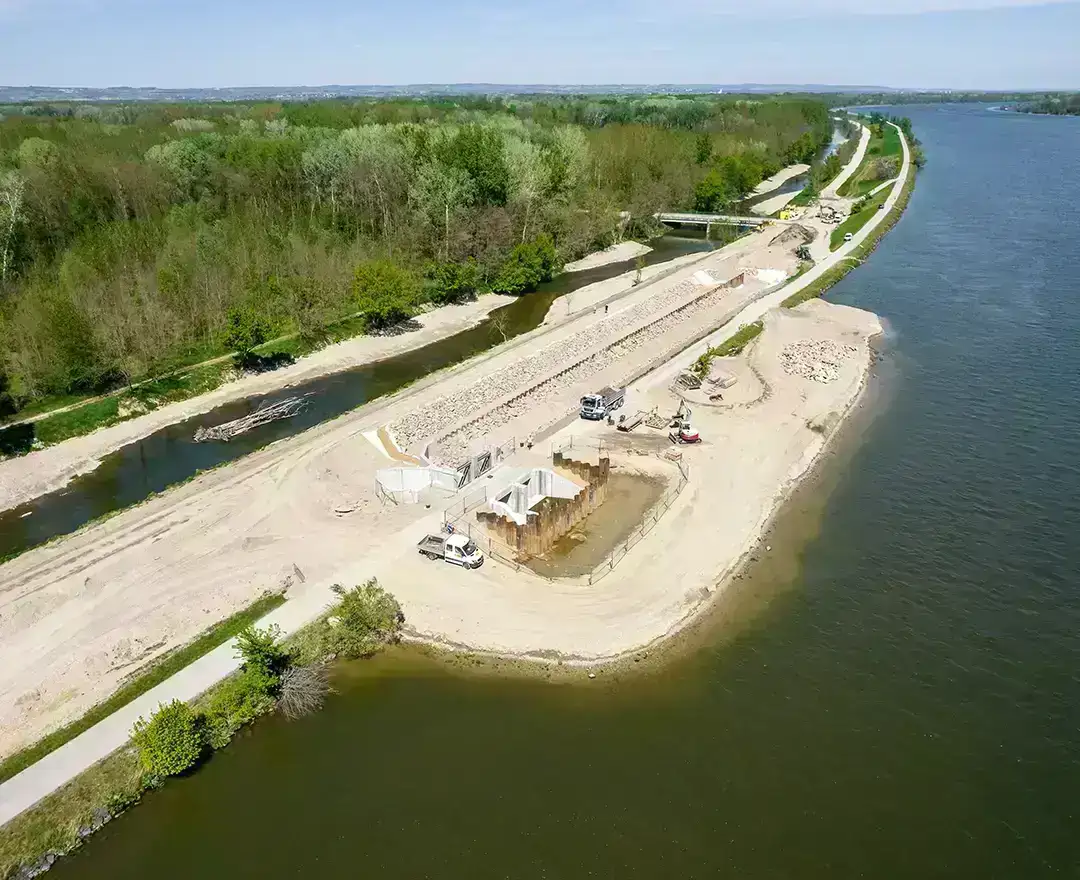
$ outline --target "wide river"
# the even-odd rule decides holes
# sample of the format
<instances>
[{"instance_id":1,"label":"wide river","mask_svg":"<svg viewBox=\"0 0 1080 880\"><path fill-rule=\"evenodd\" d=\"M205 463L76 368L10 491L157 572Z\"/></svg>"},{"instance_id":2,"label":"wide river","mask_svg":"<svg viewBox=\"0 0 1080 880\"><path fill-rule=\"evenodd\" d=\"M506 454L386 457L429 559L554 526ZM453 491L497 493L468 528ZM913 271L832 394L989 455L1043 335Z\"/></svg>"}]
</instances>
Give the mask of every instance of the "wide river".
<instances>
[{"instance_id":1,"label":"wide river","mask_svg":"<svg viewBox=\"0 0 1080 880\"><path fill-rule=\"evenodd\" d=\"M665 663L556 682L466 671L403 651L340 671L336 694L321 713L297 723L268 719L190 778L168 784L54 870L57 878L456 878L990 878L1077 877L1080 864L1080 119L1012 115L974 106L905 108L930 157L905 217L866 264L833 290L830 299L873 309L890 327L870 398L829 461L785 510L770 539L774 550L728 593L712 617L676 643Z\"/></svg>"}]
</instances>

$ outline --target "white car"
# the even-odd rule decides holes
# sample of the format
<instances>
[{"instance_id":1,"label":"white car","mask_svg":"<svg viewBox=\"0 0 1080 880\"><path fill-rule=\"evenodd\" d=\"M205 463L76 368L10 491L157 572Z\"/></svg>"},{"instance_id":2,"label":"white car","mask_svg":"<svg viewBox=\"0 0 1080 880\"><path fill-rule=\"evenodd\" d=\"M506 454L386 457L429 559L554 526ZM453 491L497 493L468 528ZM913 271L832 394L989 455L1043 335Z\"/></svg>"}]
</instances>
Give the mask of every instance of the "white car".
<instances>
[{"instance_id":1,"label":"white car","mask_svg":"<svg viewBox=\"0 0 1080 880\"><path fill-rule=\"evenodd\" d=\"M853 238L853 234L849 232L845 234L844 239L845 242L850 242Z\"/></svg>"}]
</instances>

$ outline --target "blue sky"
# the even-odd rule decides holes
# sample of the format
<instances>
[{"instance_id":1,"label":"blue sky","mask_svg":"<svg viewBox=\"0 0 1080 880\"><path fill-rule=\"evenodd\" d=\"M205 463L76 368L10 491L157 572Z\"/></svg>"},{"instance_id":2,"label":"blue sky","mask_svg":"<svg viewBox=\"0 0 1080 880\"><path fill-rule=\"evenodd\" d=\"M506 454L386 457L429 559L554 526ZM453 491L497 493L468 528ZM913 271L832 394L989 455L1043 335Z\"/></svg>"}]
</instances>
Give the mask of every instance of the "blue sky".
<instances>
[{"instance_id":1,"label":"blue sky","mask_svg":"<svg viewBox=\"0 0 1080 880\"><path fill-rule=\"evenodd\" d=\"M1042 4L1020 0L805 0L607 0L411 0L396 3L377 0L0 0L0 84L71 86L143 85L174 86L365 84L440 82L563 83L816 83L959 88L1080 88L1080 2Z\"/></svg>"}]
</instances>

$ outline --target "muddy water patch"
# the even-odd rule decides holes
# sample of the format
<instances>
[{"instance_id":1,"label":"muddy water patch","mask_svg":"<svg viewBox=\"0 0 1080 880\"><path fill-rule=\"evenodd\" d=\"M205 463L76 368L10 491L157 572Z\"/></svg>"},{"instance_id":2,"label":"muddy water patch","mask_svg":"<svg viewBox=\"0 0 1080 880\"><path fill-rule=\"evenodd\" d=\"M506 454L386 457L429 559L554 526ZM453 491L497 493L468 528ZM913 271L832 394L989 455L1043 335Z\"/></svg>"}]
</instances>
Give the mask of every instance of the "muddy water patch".
<instances>
[{"instance_id":1,"label":"muddy water patch","mask_svg":"<svg viewBox=\"0 0 1080 880\"><path fill-rule=\"evenodd\" d=\"M525 563L532 571L545 577L558 578L586 576L603 562L639 528L646 515L661 498L667 486L663 478L649 474L613 471L608 479L607 500L569 532L557 541L548 552Z\"/></svg>"}]
</instances>

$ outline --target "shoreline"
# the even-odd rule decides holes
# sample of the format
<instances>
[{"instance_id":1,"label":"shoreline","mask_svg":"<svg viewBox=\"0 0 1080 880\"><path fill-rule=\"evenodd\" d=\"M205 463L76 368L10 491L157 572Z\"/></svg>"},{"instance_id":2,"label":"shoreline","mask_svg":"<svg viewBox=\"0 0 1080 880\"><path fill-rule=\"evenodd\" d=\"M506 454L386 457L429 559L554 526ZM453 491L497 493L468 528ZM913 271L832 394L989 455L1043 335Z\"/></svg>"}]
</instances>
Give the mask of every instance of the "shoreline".
<instances>
[{"instance_id":1,"label":"shoreline","mask_svg":"<svg viewBox=\"0 0 1080 880\"><path fill-rule=\"evenodd\" d=\"M640 644L607 656L588 656L553 652L542 649L532 652L500 652L435 636L420 634L406 627L401 640L413 647L432 651L446 662L462 657L479 658L486 663L509 664L520 669L520 674L547 678L553 669L564 670L568 677L580 677L579 673L624 668L646 671L668 662L667 651L679 639L719 609L727 598L734 583L759 561L756 554L765 547L771 531L791 500L823 467L850 424L853 414L864 404L885 332L883 327L867 337L868 356L860 371L860 380L854 393L825 435L803 457L796 472L791 472L770 499L765 513L753 528L742 548L715 580L709 594L663 632ZM643 660L653 661L642 665Z\"/></svg>"}]
</instances>

